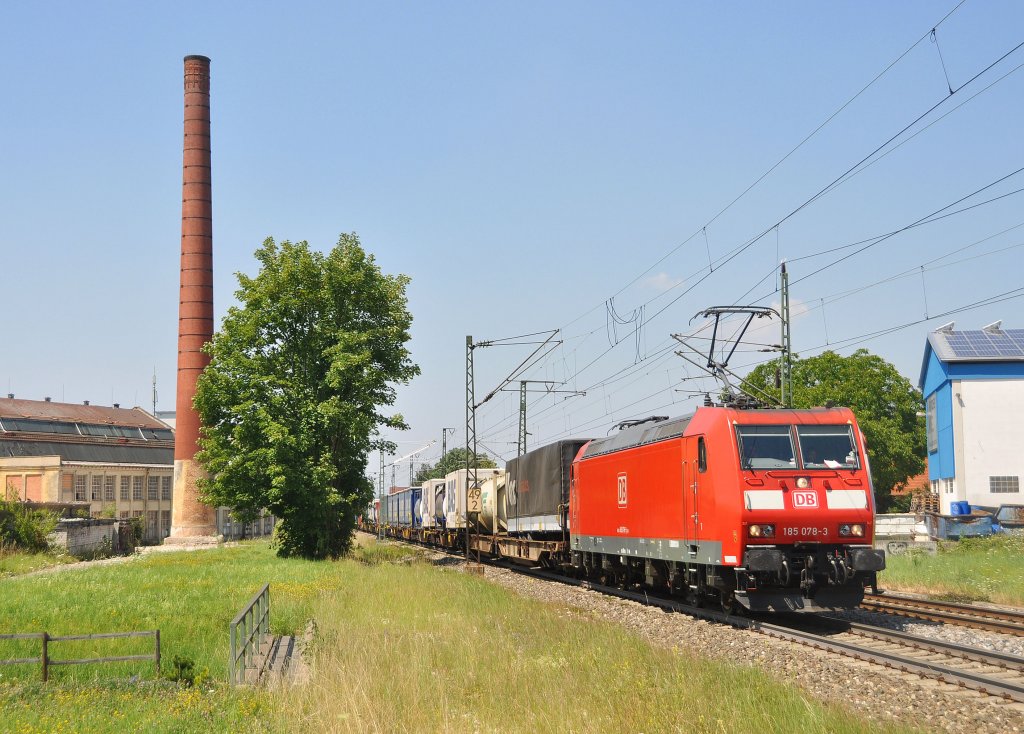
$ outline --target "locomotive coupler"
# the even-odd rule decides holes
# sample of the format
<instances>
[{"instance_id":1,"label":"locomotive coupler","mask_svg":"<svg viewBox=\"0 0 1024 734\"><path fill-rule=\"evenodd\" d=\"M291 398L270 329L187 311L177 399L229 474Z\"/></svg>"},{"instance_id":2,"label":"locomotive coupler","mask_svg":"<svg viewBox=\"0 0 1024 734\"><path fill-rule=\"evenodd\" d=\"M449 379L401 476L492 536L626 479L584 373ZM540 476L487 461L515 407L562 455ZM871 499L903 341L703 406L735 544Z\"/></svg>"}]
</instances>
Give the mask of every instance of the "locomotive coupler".
<instances>
[{"instance_id":1,"label":"locomotive coupler","mask_svg":"<svg viewBox=\"0 0 1024 734\"><path fill-rule=\"evenodd\" d=\"M801 570L801 575L800 588L805 592L809 592L815 587L814 574L814 570L815 560L813 556L806 556L804 566Z\"/></svg>"}]
</instances>

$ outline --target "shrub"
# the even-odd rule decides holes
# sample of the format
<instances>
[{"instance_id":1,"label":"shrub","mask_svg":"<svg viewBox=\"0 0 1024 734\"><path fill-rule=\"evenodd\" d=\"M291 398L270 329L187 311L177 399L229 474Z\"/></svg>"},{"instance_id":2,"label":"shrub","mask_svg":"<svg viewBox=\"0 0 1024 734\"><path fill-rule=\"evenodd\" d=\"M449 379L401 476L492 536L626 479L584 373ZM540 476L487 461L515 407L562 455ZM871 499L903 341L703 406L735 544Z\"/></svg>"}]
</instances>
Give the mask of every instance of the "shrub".
<instances>
[{"instance_id":1,"label":"shrub","mask_svg":"<svg viewBox=\"0 0 1024 734\"><path fill-rule=\"evenodd\" d=\"M41 552L48 548L47 536L56 528L57 518L55 514L42 510L34 509L31 505L13 500L0 500L0 544L9 545L28 552Z\"/></svg>"}]
</instances>

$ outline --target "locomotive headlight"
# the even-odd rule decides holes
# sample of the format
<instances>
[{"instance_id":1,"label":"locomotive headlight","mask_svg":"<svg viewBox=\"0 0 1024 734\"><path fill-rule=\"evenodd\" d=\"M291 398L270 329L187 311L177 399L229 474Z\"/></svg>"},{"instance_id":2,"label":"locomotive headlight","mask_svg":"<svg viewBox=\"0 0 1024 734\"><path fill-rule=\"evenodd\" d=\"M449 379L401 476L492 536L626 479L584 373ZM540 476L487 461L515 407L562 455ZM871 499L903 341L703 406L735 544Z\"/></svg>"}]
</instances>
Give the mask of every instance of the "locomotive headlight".
<instances>
[{"instance_id":1,"label":"locomotive headlight","mask_svg":"<svg viewBox=\"0 0 1024 734\"><path fill-rule=\"evenodd\" d=\"M863 537L865 532L865 526L862 524L844 524L839 526L839 535L845 537Z\"/></svg>"},{"instance_id":2,"label":"locomotive headlight","mask_svg":"<svg viewBox=\"0 0 1024 734\"><path fill-rule=\"evenodd\" d=\"M768 524L753 524L748 527L748 533L749 537L756 538L766 537L765 538L773 537L775 530L774 525Z\"/></svg>"},{"instance_id":3,"label":"locomotive headlight","mask_svg":"<svg viewBox=\"0 0 1024 734\"><path fill-rule=\"evenodd\" d=\"M796 484L797 488L804 489L810 488L810 477L798 477L796 480Z\"/></svg>"}]
</instances>

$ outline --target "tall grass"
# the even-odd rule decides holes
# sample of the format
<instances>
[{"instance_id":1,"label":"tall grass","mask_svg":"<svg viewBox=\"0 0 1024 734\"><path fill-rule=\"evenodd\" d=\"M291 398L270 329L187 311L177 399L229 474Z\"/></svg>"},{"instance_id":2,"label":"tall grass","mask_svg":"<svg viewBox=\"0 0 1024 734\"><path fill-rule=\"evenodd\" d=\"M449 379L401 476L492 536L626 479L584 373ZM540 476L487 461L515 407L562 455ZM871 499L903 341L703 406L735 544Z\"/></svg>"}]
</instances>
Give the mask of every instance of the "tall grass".
<instances>
[{"instance_id":1,"label":"tall grass","mask_svg":"<svg viewBox=\"0 0 1024 734\"><path fill-rule=\"evenodd\" d=\"M883 588L932 594L944 598L962 601L986 601L1024 607L1024 535L1005 534L981 538L966 538L957 542L941 543L938 554L933 556L920 553L887 556L887 567L878 580Z\"/></svg>"},{"instance_id":2,"label":"tall grass","mask_svg":"<svg viewBox=\"0 0 1024 734\"><path fill-rule=\"evenodd\" d=\"M390 732L866 732L878 730L836 707L827 707L753 669L696 659L677 651L656 648L618 626L589 618L570 608L527 600L480 578L415 564L361 569L357 589L319 599L313 607L320 627L312 655L313 683L283 692L282 708L294 728L301 731ZM687 642L680 638L675 645L684 650Z\"/></svg>"},{"instance_id":3,"label":"tall grass","mask_svg":"<svg viewBox=\"0 0 1024 734\"><path fill-rule=\"evenodd\" d=\"M156 554L113 566L73 568L53 575L0 579L0 632L47 630L53 634L161 628L166 662L176 655L194 661L199 677L191 688L153 680L150 665L138 664L53 668L51 684L39 683L37 666L0 668L0 730L27 732L205 732L209 731L282 732L662 732L866 732L878 730L839 707L826 706L756 670L695 659L685 654L686 640L674 641L678 651L653 647L633 634L569 608L527 600L475 576L439 569L419 560L416 553L386 545L361 549L351 561L314 563L276 557L263 542L191 553ZM265 582L271 583L272 630L295 634L313 617L320 627L310 658L313 672L307 683L273 691L233 689L225 685L228 622ZM109 646L59 649L61 657L115 654ZM0 659L21 656L0 642Z\"/></svg>"}]
</instances>

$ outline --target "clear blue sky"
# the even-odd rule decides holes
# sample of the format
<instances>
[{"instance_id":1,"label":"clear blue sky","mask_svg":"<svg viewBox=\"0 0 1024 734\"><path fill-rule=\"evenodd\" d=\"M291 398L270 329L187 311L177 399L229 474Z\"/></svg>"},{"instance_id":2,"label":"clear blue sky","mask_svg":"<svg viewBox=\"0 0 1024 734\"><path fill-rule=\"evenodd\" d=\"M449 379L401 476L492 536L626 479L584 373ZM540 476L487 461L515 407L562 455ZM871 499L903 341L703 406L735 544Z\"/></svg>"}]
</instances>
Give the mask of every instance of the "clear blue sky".
<instances>
[{"instance_id":1,"label":"clear blue sky","mask_svg":"<svg viewBox=\"0 0 1024 734\"><path fill-rule=\"evenodd\" d=\"M797 351L809 355L836 341L844 354L861 345L889 359L916 384L927 330L950 320L971 329L1002 318L1006 327L1024 328L1024 298L939 318L861 343L855 337L955 309L1024 286L1022 193L896 235L826 271L803 278L845 251L802 261L795 258L897 230L1024 166L1022 48L968 85L961 86L1024 39L1024 5L969 0L882 77L732 207L716 215L937 23L955 2L631 3L5 3L0 9L0 38L7 58L0 133L0 213L3 260L2 388L20 397L150 406L150 379L156 367L160 409L173 409L180 230L182 57L193 52L211 56L216 294L218 315L232 302L235 271L254 272L253 251L267 235L330 248L341 231L356 231L386 271L410 274L414 357L424 370L396 405L410 423L399 453L440 437L441 426L464 426L464 343L562 327L563 346L528 376L590 389L586 398L530 397L532 444L565 435L603 435L616 420L653 413L682 414L695 405L689 392L712 385L668 349L668 334L695 329L689 318L706 306L746 301L777 302L771 270L782 257L791 261ZM949 98L893 143L907 142L793 216L727 264L718 261L775 224L943 98ZM483 406L477 429L490 451L508 454L516 437L517 397L507 393ZM477 351L477 395L485 394L527 354L520 347ZM646 303L639 345L627 326L611 351L606 301L614 295L615 310L625 316ZM1024 188L1019 173L956 208ZM757 352L736 355L737 367L767 357ZM779 340L774 326L755 335L765 343Z\"/></svg>"}]
</instances>

